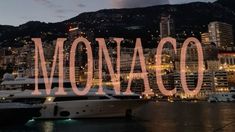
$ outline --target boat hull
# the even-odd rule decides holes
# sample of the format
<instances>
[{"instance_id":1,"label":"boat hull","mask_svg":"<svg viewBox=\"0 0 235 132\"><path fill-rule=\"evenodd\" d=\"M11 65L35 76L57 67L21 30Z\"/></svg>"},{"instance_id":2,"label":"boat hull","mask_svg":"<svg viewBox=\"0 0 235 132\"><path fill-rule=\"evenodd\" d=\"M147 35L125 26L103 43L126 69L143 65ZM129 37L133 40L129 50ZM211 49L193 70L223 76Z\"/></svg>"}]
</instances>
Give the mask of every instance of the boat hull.
<instances>
[{"instance_id":1,"label":"boat hull","mask_svg":"<svg viewBox=\"0 0 235 132\"><path fill-rule=\"evenodd\" d=\"M214 94L210 96L209 95L208 102L214 103L217 102L235 102L235 94L228 93L226 94L220 93L222 94Z\"/></svg>"},{"instance_id":2,"label":"boat hull","mask_svg":"<svg viewBox=\"0 0 235 132\"><path fill-rule=\"evenodd\" d=\"M45 104L44 107L41 111L41 116L35 119L70 119L89 118L100 118L127 117L132 116L133 112L134 111L139 108L145 104L149 103L148 102L147 100L138 100L132 99L134 100L96 100L76 101L66 101L53 103L49 104Z\"/></svg>"}]
</instances>

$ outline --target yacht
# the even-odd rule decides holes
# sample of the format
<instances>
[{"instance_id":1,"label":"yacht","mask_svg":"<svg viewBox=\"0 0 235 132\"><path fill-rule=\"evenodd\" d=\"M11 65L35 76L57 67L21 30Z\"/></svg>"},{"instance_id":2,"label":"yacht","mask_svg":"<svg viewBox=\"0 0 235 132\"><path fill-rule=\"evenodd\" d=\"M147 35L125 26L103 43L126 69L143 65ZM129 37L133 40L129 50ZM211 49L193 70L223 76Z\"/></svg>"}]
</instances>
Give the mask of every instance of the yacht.
<instances>
[{"instance_id":1,"label":"yacht","mask_svg":"<svg viewBox=\"0 0 235 132\"><path fill-rule=\"evenodd\" d=\"M0 90L11 90L9 91L16 90L22 90L22 91L27 89L28 90L34 90L35 88L35 78L33 77L21 77L13 78L15 77L11 74L5 73L7 74L4 74L1 85L0 86ZM39 89L45 89L45 85L44 78L38 78L38 85ZM54 77L52 81L52 87L58 87L59 82L59 78L55 77ZM66 80L64 80L64 87L71 87L71 85L70 81Z\"/></svg>"},{"instance_id":2,"label":"yacht","mask_svg":"<svg viewBox=\"0 0 235 132\"><path fill-rule=\"evenodd\" d=\"M128 117L132 116L134 111L142 107L143 105L148 103L148 100L143 99L139 94L126 95L122 92L120 95L116 95L113 88L104 88L105 95L97 95L98 88L92 88L87 95L81 96L75 95L71 87L64 88L68 95L64 96L58 95L53 94L59 89L56 87L54 87L51 92L51 95L47 96L45 88L39 90L42 94L38 96L32 95L34 83L34 80L29 80L25 78L21 79L3 81L1 85L2 85L3 89L0 93L5 93L4 99L5 98L9 99L13 102L20 102L30 104L28 103L35 104L42 104L42 108L39 115L34 119L65 119L88 118L99 118L122 117ZM4 90L8 85L12 86L16 85L21 86L12 90ZM54 79L52 84L58 84L57 79ZM44 86L43 81L39 81L39 85Z\"/></svg>"},{"instance_id":3,"label":"yacht","mask_svg":"<svg viewBox=\"0 0 235 132\"><path fill-rule=\"evenodd\" d=\"M210 95L208 99L208 102L235 102L235 89L233 86L230 90L230 92L224 93L215 93Z\"/></svg>"},{"instance_id":4,"label":"yacht","mask_svg":"<svg viewBox=\"0 0 235 132\"><path fill-rule=\"evenodd\" d=\"M53 94L47 97L45 90L41 90L42 94L39 96L35 96L31 95L32 90L26 90L22 92L14 92L16 93L11 92L6 98L10 99L14 102L30 103L35 104L43 104L39 116L34 119L65 119L88 118L98 118L121 117L128 117L132 116L133 112L134 111L139 108L144 104L148 103L148 100L140 99L142 98L138 95L133 94L128 96L123 94L119 95L115 95L113 90L105 90L106 94L102 95L96 95L97 89L94 88L87 94L83 96L79 96L75 95L71 89L67 89L66 92L69 93L65 96L57 95ZM52 89L52 93L55 93L57 90L57 88Z\"/></svg>"}]
</instances>

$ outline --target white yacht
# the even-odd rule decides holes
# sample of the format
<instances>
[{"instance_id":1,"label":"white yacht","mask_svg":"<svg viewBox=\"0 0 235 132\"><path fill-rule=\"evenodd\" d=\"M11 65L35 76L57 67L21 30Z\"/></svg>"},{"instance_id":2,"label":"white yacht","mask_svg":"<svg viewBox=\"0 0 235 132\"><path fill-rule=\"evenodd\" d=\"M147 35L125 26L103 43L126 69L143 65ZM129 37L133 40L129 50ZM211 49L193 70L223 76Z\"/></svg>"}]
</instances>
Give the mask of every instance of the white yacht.
<instances>
[{"instance_id":1,"label":"white yacht","mask_svg":"<svg viewBox=\"0 0 235 132\"><path fill-rule=\"evenodd\" d=\"M233 86L230 90L230 92L224 93L219 93L211 94L208 99L208 102L235 102L235 89Z\"/></svg>"},{"instance_id":2,"label":"white yacht","mask_svg":"<svg viewBox=\"0 0 235 132\"><path fill-rule=\"evenodd\" d=\"M35 85L33 80L29 81L26 78L23 82L23 79L17 79L22 81L16 81L18 80L4 81L2 83L3 87L6 87L7 84L12 86L16 84L21 86L28 87L26 88L20 88L12 90L4 90L0 91L0 97L9 99L13 102L17 102L37 104L43 104L43 107L40 112L40 116L36 117L36 119L59 119L94 118L101 118L118 117L122 117L131 116L135 110L139 108L148 102L148 100L145 100L140 96L136 94L129 95L125 95L122 93L117 96L112 88L104 88L105 95L98 95L95 93L99 90L96 88L92 88L87 95L83 96L77 96L72 90L72 88L65 88L67 95L65 96L59 96L54 94L59 88L54 87L51 92L52 93L50 96L46 95L45 89L39 89L43 93L39 96L32 95L33 89L31 88ZM57 81L53 81L53 84L59 83ZM43 86L43 83L39 84Z\"/></svg>"},{"instance_id":3,"label":"white yacht","mask_svg":"<svg viewBox=\"0 0 235 132\"><path fill-rule=\"evenodd\" d=\"M117 96L112 90L105 90L106 95L96 95L97 89L92 89L87 95L83 96L78 96L73 93L70 88L65 91L69 94L65 96L52 95L48 96L45 94L45 90L41 90L43 95L37 96L31 96L32 90L26 90L22 92L13 92L13 91L3 98L11 99L13 103L14 102L30 103L37 104L43 104L43 107L40 112L41 114L36 119L60 119L89 118L97 118L118 117L122 117L131 116L133 111L140 107L149 102L146 100L140 99L140 96L135 94L127 96L122 94ZM57 87L51 91L54 93L57 91Z\"/></svg>"},{"instance_id":4,"label":"white yacht","mask_svg":"<svg viewBox=\"0 0 235 132\"><path fill-rule=\"evenodd\" d=\"M35 88L35 78L33 77L20 77L14 78L14 76L10 74L6 73L7 74L4 74L1 85L0 86L0 90L22 90L22 91L27 89L34 90ZM38 85L39 89L45 89L45 87L44 78L38 78ZM52 87L58 87L59 82L59 78L54 77L52 81ZM66 80L64 80L64 87L71 87L70 81Z\"/></svg>"}]
</instances>

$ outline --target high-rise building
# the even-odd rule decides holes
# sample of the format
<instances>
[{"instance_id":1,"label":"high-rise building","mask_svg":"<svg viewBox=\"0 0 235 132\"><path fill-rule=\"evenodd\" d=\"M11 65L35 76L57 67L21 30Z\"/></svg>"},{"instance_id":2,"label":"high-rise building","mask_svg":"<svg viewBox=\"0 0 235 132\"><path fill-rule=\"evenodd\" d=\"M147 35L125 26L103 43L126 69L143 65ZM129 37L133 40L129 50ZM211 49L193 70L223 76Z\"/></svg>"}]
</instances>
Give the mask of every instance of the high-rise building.
<instances>
[{"instance_id":1,"label":"high-rise building","mask_svg":"<svg viewBox=\"0 0 235 132\"><path fill-rule=\"evenodd\" d=\"M202 33L201 36L201 40L202 44L209 45L210 44L209 33Z\"/></svg>"},{"instance_id":2,"label":"high-rise building","mask_svg":"<svg viewBox=\"0 0 235 132\"><path fill-rule=\"evenodd\" d=\"M220 71L215 71L214 74L214 85L213 89L214 87L214 92L227 92L229 91L228 76L228 72L227 72L223 70L218 70Z\"/></svg>"},{"instance_id":3,"label":"high-rise building","mask_svg":"<svg viewBox=\"0 0 235 132\"><path fill-rule=\"evenodd\" d=\"M218 57L218 52L215 46L213 45L203 45L202 48L203 51L204 67L202 67L206 70L215 70L215 68L219 65L215 65L218 60L217 55ZM186 67L187 71L196 72L198 71L198 50L196 46L195 45L191 45L187 47L186 60ZM177 49L177 53L175 57L175 67L176 71L180 71L180 63L181 53L181 49Z\"/></svg>"},{"instance_id":4,"label":"high-rise building","mask_svg":"<svg viewBox=\"0 0 235 132\"><path fill-rule=\"evenodd\" d=\"M202 97L209 96L207 95L213 91L213 76L212 72L205 72L203 76L203 82L200 92L197 96L200 97ZM174 83L176 90L177 88L177 93L176 95L181 97L182 98L191 98L191 96L186 94L183 89L181 81L180 74L179 72L176 72L174 76ZM188 73L186 74L187 80L186 80L187 82L187 87L192 91L196 88L198 79L198 73L196 72L190 72L192 73Z\"/></svg>"},{"instance_id":5,"label":"high-rise building","mask_svg":"<svg viewBox=\"0 0 235 132\"><path fill-rule=\"evenodd\" d=\"M216 22L212 22L208 25L210 41L211 42L215 43L218 49L223 50L232 50L234 47L234 41L232 25L226 23L220 22L214 21Z\"/></svg>"},{"instance_id":6,"label":"high-rise building","mask_svg":"<svg viewBox=\"0 0 235 132\"><path fill-rule=\"evenodd\" d=\"M219 70L215 71L205 71L203 77L203 81L200 92L197 96L197 98L202 98L207 97L213 92L228 92L229 88L228 79L228 74L226 71L222 70ZM180 74L178 71L174 76L174 83L176 90L177 88L177 93L176 95L181 97L182 98L190 98L190 95L187 95L183 90L182 84L181 83ZM195 89L197 85L198 79L198 73L196 72L186 73L187 85L188 87L191 91Z\"/></svg>"},{"instance_id":7,"label":"high-rise building","mask_svg":"<svg viewBox=\"0 0 235 132\"><path fill-rule=\"evenodd\" d=\"M165 15L165 14L161 16L160 25L160 37L162 38L174 35L175 31L174 22L174 20L173 20L171 15Z\"/></svg>"},{"instance_id":8,"label":"high-rise building","mask_svg":"<svg viewBox=\"0 0 235 132\"><path fill-rule=\"evenodd\" d=\"M218 57L220 65L220 69L223 69L227 71L235 71L235 53L233 52L225 53L227 52L222 53L222 52L218 54Z\"/></svg>"}]
</instances>

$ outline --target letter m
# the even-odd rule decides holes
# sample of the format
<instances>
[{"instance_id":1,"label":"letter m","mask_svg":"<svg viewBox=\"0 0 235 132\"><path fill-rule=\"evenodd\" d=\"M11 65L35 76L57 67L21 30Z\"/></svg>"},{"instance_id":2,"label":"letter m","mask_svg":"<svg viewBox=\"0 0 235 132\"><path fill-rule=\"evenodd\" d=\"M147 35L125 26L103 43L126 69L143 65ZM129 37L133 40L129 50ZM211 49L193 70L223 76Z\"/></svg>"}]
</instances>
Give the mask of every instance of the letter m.
<instances>
[{"instance_id":1,"label":"letter m","mask_svg":"<svg viewBox=\"0 0 235 132\"><path fill-rule=\"evenodd\" d=\"M43 76L47 95L50 95L52 87L53 78L55 70L57 59L58 55L59 57L59 88L57 92L55 93L58 94L62 95L66 94L63 88L63 67L63 56L64 58L63 51L63 45L66 40L65 38L58 38L56 44L53 60L50 76L50 78L49 79L48 75L44 53L42 45L42 42L40 38L32 38L32 42L33 40L35 44L35 89L33 93L31 94L36 95L41 95L41 93L39 90L38 86L39 80L38 81L39 71L39 58L40 56L40 60L42 71Z\"/></svg>"}]
</instances>

